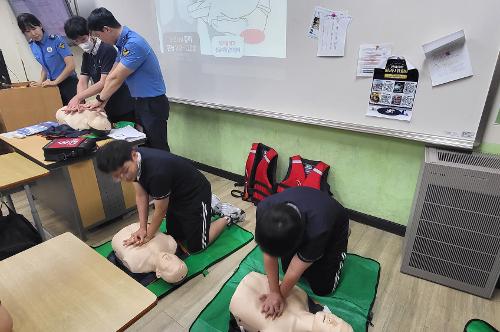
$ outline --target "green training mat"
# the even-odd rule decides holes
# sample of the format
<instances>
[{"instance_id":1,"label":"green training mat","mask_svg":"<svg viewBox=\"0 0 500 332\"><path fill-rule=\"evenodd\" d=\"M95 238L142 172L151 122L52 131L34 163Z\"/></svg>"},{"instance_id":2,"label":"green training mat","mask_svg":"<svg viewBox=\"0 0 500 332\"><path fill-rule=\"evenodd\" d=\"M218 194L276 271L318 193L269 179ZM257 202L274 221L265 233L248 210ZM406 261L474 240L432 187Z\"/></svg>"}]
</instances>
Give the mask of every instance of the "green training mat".
<instances>
[{"instance_id":1,"label":"green training mat","mask_svg":"<svg viewBox=\"0 0 500 332\"><path fill-rule=\"evenodd\" d=\"M190 279L203 272L209 267L227 257L247 244L253 239L252 233L234 224L225 229L215 241L206 249L199 253L188 256L184 260L188 268L188 274L181 284L169 284L162 279L158 279L151 283L146 287L158 297L163 297L182 284ZM107 257L113 250L111 244L111 240L99 246L94 248L102 256ZM160 228L161 232L166 232L166 223L164 219Z\"/></svg>"},{"instance_id":2,"label":"green training mat","mask_svg":"<svg viewBox=\"0 0 500 332\"><path fill-rule=\"evenodd\" d=\"M466 324L464 328L464 332L498 332L498 330L488 323L482 320L478 319L470 319Z\"/></svg>"},{"instance_id":3,"label":"green training mat","mask_svg":"<svg viewBox=\"0 0 500 332\"><path fill-rule=\"evenodd\" d=\"M352 254L348 254L344 262L339 285L333 294L325 297L314 295L307 283L301 280L298 286L308 293L311 298L326 306L336 315L349 323L355 332L367 331L371 318L371 311L376 295L380 272L380 265L377 261ZM203 310L191 326L189 332L228 332L230 317L229 306L230 300L240 282L249 272L254 271L264 273L262 250L256 247L243 260L234 274L224 285L215 297ZM279 277L282 278L282 272Z\"/></svg>"}]
</instances>

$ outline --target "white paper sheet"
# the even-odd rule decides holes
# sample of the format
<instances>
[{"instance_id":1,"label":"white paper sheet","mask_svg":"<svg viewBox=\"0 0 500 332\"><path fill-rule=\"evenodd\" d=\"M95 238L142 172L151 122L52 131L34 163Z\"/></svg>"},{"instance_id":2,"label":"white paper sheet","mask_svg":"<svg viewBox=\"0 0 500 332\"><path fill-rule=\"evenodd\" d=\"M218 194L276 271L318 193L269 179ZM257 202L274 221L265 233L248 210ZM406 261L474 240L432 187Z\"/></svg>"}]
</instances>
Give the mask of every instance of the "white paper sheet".
<instances>
[{"instance_id":1,"label":"white paper sheet","mask_svg":"<svg viewBox=\"0 0 500 332\"><path fill-rule=\"evenodd\" d=\"M453 81L474 75L473 74L469 53L465 41L465 34L463 30L459 31L423 45L423 47L430 72L432 84L432 86L435 86Z\"/></svg>"},{"instance_id":2,"label":"white paper sheet","mask_svg":"<svg viewBox=\"0 0 500 332\"><path fill-rule=\"evenodd\" d=\"M345 15L340 15L332 14L330 15L322 16L320 20L319 35L317 56L344 56L345 50L345 44L348 26L352 18L352 17Z\"/></svg>"},{"instance_id":3,"label":"white paper sheet","mask_svg":"<svg viewBox=\"0 0 500 332\"><path fill-rule=\"evenodd\" d=\"M108 135L108 137L113 138L119 140L125 140L131 142L139 140L146 138L146 135L143 133L130 126L127 126L122 128L116 129L112 129Z\"/></svg>"},{"instance_id":4,"label":"white paper sheet","mask_svg":"<svg viewBox=\"0 0 500 332\"><path fill-rule=\"evenodd\" d=\"M332 10L317 6L314 10L312 17L310 26L308 32L308 36L311 38L318 38L319 34L320 21L322 16L335 14L335 15L339 16L348 14L347 11L341 10Z\"/></svg>"},{"instance_id":5,"label":"white paper sheet","mask_svg":"<svg viewBox=\"0 0 500 332\"><path fill-rule=\"evenodd\" d=\"M360 45L358 58L357 75L359 77L372 77L375 68L389 57L392 55L392 44L388 43L382 44L364 44Z\"/></svg>"}]
</instances>

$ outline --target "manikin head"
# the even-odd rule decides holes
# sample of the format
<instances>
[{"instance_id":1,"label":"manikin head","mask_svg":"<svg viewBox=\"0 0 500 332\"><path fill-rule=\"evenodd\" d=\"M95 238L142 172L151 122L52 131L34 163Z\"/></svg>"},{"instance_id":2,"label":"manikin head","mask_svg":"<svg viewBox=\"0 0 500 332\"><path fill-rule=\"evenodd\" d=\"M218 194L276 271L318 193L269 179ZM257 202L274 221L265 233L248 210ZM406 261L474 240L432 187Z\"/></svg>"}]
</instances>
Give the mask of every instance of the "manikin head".
<instances>
[{"instance_id":1,"label":"manikin head","mask_svg":"<svg viewBox=\"0 0 500 332\"><path fill-rule=\"evenodd\" d=\"M122 27L110 11L105 8L101 7L93 10L88 18L88 28L92 36L94 36L100 39L104 42L112 45L116 43L121 33Z\"/></svg>"}]
</instances>

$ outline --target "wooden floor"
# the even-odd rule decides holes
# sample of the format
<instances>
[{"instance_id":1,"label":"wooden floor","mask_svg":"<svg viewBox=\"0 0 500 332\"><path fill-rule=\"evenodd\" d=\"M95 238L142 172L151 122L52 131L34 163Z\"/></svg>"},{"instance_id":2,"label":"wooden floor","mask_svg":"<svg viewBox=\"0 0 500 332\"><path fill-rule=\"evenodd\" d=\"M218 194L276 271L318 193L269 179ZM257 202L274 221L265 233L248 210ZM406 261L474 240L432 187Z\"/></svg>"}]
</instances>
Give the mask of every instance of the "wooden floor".
<instances>
[{"instance_id":1,"label":"wooden floor","mask_svg":"<svg viewBox=\"0 0 500 332\"><path fill-rule=\"evenodd\" d=\"M492 300L488 300L406 275L399 273L404 238L351 221L351 235L349 239L349 252L372 258L380 262L382 268L377 297L373 309L374 315L372 331L462 331L465 324L470 318L481 318L500 329L500 292L497 290ZM254 241L211 268L208 275L195 277L186 284L161 300L155 308L130 327L128 331L168 331L177 332L186 331L199 313L231 275L241 260L255 246ZM230 191L234 187L232 182L206 173L212 185L212 191L224 201L238 206L246 211L246 220L242 226L253 232L255 225L255 207L251 204L231 197ZM137 221L137 214L133 213L120 220L89 233L88 244L95 245L106 241L124 225ZM38 208L44 226L53 236L71 229L68 222L61 219L50 210L38 204ZM17 209L30 220L31 216L25 195L17 192L13 197Z\"/></svg>"}]
</instances>

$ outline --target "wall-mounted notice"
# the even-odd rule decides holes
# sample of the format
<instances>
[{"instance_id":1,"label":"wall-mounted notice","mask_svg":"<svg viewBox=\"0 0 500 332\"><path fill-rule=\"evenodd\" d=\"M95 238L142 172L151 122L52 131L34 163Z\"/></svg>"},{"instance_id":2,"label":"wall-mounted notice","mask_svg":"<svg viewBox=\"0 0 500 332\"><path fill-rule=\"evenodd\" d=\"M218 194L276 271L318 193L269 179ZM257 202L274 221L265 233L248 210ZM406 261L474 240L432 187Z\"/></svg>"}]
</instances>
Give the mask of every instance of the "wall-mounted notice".
<instances>
[{"instance_id":1,"label":"wall-mounted notice","mask_svg":"<svg viewBox=\"0 0 500 332\"><path fill-rule=\"evenodd\" d=\"M359 77L372 77L374 70L382 61L386 61L388 57L392 56L392 44L385 43L383 44L364 44L360 45L358 58L357 75Z\"/></svg>"},{"instance_id":2,"label":"wall-mounted notice","mask_svg":"<svg viewBox=\"0 0 500 332\"><path fill-rule=\"evenodd\" d=\"M469 54L465 40L465 34L463 30L459 31L423 45L423 48L429 68L432 82L432 86L435 86L453 81L473 75Z\"/></svg>"},{"instance_id":3,"label":"wall-mounted notice","mask_svg":"<svg viewBox=\"0 0 500 332\"><path fill-rule=\"evenodd\" d=\"M347 15L338 15L334 14L323 16L320 21L318 45L317 56L344 56L347 31L347 29L352 17Z\"/></svg>"},{"instance_id":4,"label":"wall-mounted notice","mask_svg":"<svg viewBox=\"0 0 500 332\"><path fill-rule=\"evenodd\" d=\"M374 69L373 80L370 93L368 110L366 116L380 117L398 120L410 121L412 116L412 110L416 93L419 75L418 70L414 67L402 57L389 57L381 67Z\"/></svg>"},{"instance_id":5,"label":"wall-mounted notice","mask_svg":"<svg viewBox=\"0 0 500 332\"><path fill-rule=\"evenodd\" d=\"M347 15L347 11L337 10L332 10L317 6L314 10L310 24L310 26L308 32L308 36L311 38L318 38L321 18L322 16L335 15L339 16L343 15Z\"/></svg>"}]
</instances>

